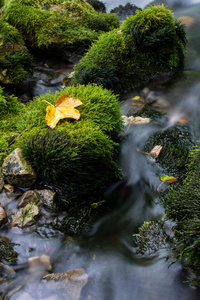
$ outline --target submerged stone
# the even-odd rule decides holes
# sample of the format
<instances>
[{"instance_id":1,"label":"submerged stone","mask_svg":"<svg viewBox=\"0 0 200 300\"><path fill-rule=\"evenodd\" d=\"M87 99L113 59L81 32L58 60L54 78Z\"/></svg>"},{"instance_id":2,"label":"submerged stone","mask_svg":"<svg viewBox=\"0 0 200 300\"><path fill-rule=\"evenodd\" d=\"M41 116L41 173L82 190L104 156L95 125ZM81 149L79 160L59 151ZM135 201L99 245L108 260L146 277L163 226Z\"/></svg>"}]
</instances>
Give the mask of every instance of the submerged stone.
<instances>
[{"instance_id":1,"label":"submerged stone","mask_svg":"<svg viewBox=\"0 0 200 300\"><path fill-rule=\"evenodd\" d=\"M6 212L3 207L0 206L0 227L7 222L8 218L7 220L7 216Z\"/></svg>"},{"instance_id":2,"label":"submerged stone","mask_svg":"<svg viewBox=\"0 0 200 300\"><path fill-rule=\"evenodd\" d=\"M20 148L16 148L4 161L2 168L4 178L9 184L16 185L22 187L29 187L33 185L35 183L36 179L36 174L29 163L25 160L22 154L22 150Z\"/></svg>"}]
</instances>

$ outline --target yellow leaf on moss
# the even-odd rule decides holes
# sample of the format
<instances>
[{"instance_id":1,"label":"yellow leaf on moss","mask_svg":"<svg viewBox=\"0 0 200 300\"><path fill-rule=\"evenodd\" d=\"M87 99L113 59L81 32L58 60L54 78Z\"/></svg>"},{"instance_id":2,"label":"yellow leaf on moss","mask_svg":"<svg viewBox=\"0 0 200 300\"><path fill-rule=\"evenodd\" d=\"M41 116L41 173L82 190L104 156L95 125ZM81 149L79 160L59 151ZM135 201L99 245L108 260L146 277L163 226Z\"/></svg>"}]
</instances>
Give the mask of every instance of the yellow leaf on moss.
<instances>
[{"instance_id":1,"label":"yellow leaf on moss","mask_svg":"<svg viewBox=\"0 0 200 300\"><path fill-rule=\"evenodd\" d=\"M45 120L47 124L50 128L54 129L60 119L69 118L73 118L77 120L80 118L80 112L76 109L73 108L83 104L80 100L74 97L70 98L69 95L64 95L60 97L55 104L55 106L51 104L46 108L46 115ZM48 102L45 100L44 100L44 101Z\"/></svg>"}]
</instances>

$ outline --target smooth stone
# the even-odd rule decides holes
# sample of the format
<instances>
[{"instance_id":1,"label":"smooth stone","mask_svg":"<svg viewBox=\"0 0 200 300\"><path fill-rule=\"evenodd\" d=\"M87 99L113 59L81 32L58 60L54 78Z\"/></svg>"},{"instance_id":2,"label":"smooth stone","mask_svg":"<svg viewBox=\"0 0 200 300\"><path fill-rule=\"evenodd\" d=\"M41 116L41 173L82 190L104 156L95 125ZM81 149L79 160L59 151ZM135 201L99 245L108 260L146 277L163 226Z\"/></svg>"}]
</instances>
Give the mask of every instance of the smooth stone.
<instances>
[{"instance_id":1,"label":"smooth stone","mask_svg":"<svg viewBox=\"0 0 200 300\"><path fill-rule=\"evenodd\" d=\"M29 187L33 185L35 183L36 179L36 174L29 163L25 160L22 154L22 150L20 148L16 148L11 154L6 157L2 166L2 170L4 177L4 178L8 183L12 185L16 185L20 187Z\"/></svg>"},{"instance_id":2,"label":"smooth stone","mask_svg":"<svg viewBox=\"0 0 200 300\"><path fill-rule=\"evenodd\" d=\"M39 204L38 203L41 199L40 194L36 191L38 190L29 190L25 192L19 199L18 206L16 207L21 208L22 208L26 206L26 205L31 203L35 204Z\"/></svg>"},{"instance_id":3,"label":"smooth stone","mask_svg":"<svg viewBox=\"0 0 200 300\"><path fill-rule=\"evenodd\" d=\"M6 221L8 221L6 212L2 206L0 206L0 227L6 223L8 222Z\"/></svg>"},{"instance_id":4,"label":"smooth stone","mask_svg":"<svg viewBox=\"0 0 200 300\"><path fill-rule=\"evenodd\" d=\"M21 228L25 228L31 226L36 223L35 216L36 218L39 214L39 207L33 204L27 204L25 207L21 208L15 213L11 217L10 227L12 227L16 226Z\"/></svg>"}]
</instances>

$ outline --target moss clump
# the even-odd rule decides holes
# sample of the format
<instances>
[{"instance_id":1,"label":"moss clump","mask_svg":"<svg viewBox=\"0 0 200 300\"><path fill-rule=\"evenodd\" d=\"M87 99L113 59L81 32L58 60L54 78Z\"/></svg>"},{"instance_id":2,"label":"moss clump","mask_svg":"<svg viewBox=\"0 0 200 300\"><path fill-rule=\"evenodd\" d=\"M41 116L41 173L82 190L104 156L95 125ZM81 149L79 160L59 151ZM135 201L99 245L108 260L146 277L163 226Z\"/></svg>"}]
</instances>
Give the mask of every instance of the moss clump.
<instances>
[{"instance_id":1,"label":"moss clump","mask_svg":"<svg viewBox=\"0 0 200 300\"><path fill-rule=\"evenodd\" d=\"M33 58L27 49L23 40L18 30L2 20L0 20L0 82L5 85L6 84L16 84L27 78L32 72L33 66Z\"/></svg>"},{"instance_id":2,"label":"moss clump","mask_svg":"<svg viewBox=\"0 0 200 300\"><path fill-rule=\"evenodd\" d=\"M178 250L178 258L180 261L184 261L184 265L197 275L196 279L191 280L193 284L199 287L200 285L200 179L200 145L198 144L190 153L189 157L190 159L189 163L187 166L187 175L182 185L177 189L171 189L168 194L166 198L165 204L166 214L168 218L176 222L176 224L173 229L175 233L175 247L176 253Z\"/></svg>"},{"instance_id":3,"label":"moss clump","mask_svg":"<svg viewBox=\"0 0 200 300\"><path fill-rule=\"evenodd\" d=\"M153 134L148 140L143 150L144 151L149 153L153 148L154 146L162 144L162 150L158 156L157 161L166 171L169 175L173 176L178 177L178 181L181 182L185 176L186 172L185 164L189 162L188 155L190 151L195 144L195 141L192 134L192 128L191 124L187 124L183 125L177 125L164 131L157 133Z\"/></svg>"},{"instance_id":4,"label":"moss clump","mask_svg":"<svg viewBox=\"0 0 200 300\"><path fill-rule=\"evenodd\" d=\"M24 105L18 102L16 97L12 95L7 95L9 94L5 93L2 87L0 87L0 112L1 116L0 121L0 165L2 164L3 160L8 152L4 151L6 150L5 149L9 144L12 140L14 140L13 134L17 132L16 123L17 118L20 113L24 108ZM7 151L11 150L7 149Z\"/></svg>"},{"instance_id":5,"label":"moss clump","mask_svg":"<svg viewBox=\"0 0 200 300\"><path fill-rule=\"evenodd\" d=\"M10 242L8 238L1 236L0 237L0 261L6 261L6 263L16 263L18 254L17 253L14 249L13 250L14 244Z\"/></svg>"},{"instance_id":6,"label":"moss clump","mask_svg":"<svg viewBox=\"0 0 200 300\"><path fill-rule=\"evenodd\" d=\"M116 163L119 146L119 139L118 134L122 128L122 121L117 97L112 92L95 85L69 87L60 92L55 95L50 93L35 99L28 104L22 116L20 116L16 125L18 132L22 132L26 129L28 130L19 138L15 141L15 147L21 147L25 156L30 162L40 177L44 180L50 183L60 191L60 196L63 202L79 201L82 200L93 201L101 196L106 187L119 177L119 172ZM45 115L47 104L41 100L45 99L54 104L59 97L64 94L68 94L81 100L84 104L78 107L81 117L79 121L71 119L64 119L58 123L56 127L53 131L48 128L45 122Z\"/></svg>"},{"instance_id":7,"label":"moss clump","mask_svg":"<svg viewBox=\"0 0 200 300\"><path fill-rule=\"evenodd\" d=\"M95 42L80 62L75 69L74 80L75 83L87 84L89 82L100 84L115 91L120 92L125 90L131 87L135 87L148 81L151 77L168 72L172 73L183 67L184 54L184 50L186 43L186 38L185 27L173 18L171 11L161 6L154 6L137 12L135 16L130 16L123 23L119 31L114 30L108 33L101 35L99 39Z\"/></svg>"},{"instance_id":8,"label":"moss clump","mask_svg":"<svg viewBox=\"0 0 200 300\"><path fill-rule=\"evenodd\" d=\"M65 50L65 48L74 45L83 45L87 46L98 37L97 31L107 31L119 26L117 18L112 15L108 15L96 12L93 7L83 0L64 1L62 0L46 0L42 1L32 0L5 0L5 9L4 18L12 25L18 28L24 38L31 48L37 48L46 50L49 49L56 49L60 52Z\"/></svg>"},{"instance_id":9,"label":"moss clump","mask_svg":"<svg viewBox=\"0 0 200 300\"><path fill-rule=\"evenodd\" d=\"M106 8L104 3L98 0L87 0L88 3L97 11L102 13L106 13Z\"/></svg>"}]
</instances>

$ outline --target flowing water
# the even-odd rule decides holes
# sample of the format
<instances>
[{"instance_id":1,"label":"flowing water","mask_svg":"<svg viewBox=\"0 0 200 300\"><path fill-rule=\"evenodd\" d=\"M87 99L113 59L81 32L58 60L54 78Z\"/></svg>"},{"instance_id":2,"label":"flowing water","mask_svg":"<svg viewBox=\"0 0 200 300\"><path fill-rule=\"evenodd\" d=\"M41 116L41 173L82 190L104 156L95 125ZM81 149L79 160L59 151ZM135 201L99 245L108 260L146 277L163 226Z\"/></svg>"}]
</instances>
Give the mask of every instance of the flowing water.
<instances>
[{"instance_id":1,"label":"flowing water","mask_svg":"<svg viewBox=\"0 0 200 300\"><path fill-rule=\"evenodd\" d=\"M188 76L176 80L170 86L163 83L152 83L149 87L155 94L165 98L169 105L163 108L168 115L167 119L161 119L158 124L148 124L140 126L131 126L128 130L128 136L123 142L121 148L120 164L126 183L122 182L108 190L108 196L116 203L112 212L101 218L85 236L70 241L59 233L52 232L52 238L45 238L45 233L29 232L24 233L20 230L4 228L1 234L7 236L18 245L16 250L19 252L18 263L16 267L17 277L10 287L11 291L21 287L20 292L12 293L8 298L12 300L26 299L22 292L27 293L34 299L50 299L54 293L59 295L60 283L58 282L53 292L40 285L40 281L45 272L43 268L38 268L31 273L27 263L28 258L37 255L47 254L51 257L52 271L58 273L78 268L84 268L88 277L87 283L80 292L80 300L176 300L200 300L200 291L183 282L189 275L178 262L169 267L170 263L175 259L168 248L164 246L151 258L142 258L136 254L136 246L133 239L132 234L138 232L138 227L142 225L144 221L155 220L159 219L164 210L156 195L156 190L160 183L159 177L163 170L156 162L150 160L138 151L152 134L173 126L180 117L186 116L193 121L196 139L200 136L199 114L200 110L200 89L199 76L193 77L194 71L196 76L200 70L199 64L200 56L198 45L199 41L199 32L198 12L200 5L194 0L195 6L183 7L174 14L178 16L189 16L194 19L192 25L187 29L189 34L189 44L186 59L186 68ZM38 70L31 93L36 96L49 90L53 92L64 87L61 81L65 76L65 74L73 70L73 65L58 65L50 66L51 62L45 62ZM130 108L129 99L135 95L135 90L122 97L122 110L125 114ZM106 1L107 11L120 4L125 4L125 1ZM127 1L142 7L151 1ZM14 200L7 205L6 210L10 210L17 204ZM8 283L4 282L0 291L7 289ZM67 296L63 298L61 297L51 299L74 299ZM3 193L0 200L3 203Z\"/></svg>"}]
</instances>

